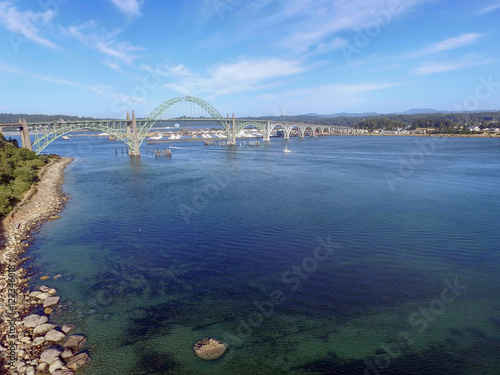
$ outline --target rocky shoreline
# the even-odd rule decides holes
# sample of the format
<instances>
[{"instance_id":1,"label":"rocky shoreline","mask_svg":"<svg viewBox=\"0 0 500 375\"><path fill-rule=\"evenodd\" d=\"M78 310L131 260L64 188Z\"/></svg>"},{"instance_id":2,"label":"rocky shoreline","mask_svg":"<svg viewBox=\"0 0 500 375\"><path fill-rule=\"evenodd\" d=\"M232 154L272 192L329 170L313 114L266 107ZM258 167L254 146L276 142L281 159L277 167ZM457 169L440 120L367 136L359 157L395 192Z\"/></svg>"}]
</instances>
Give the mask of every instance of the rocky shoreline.
<instances>
[{"instance_id":1,"label":"rocky shoreline","mask_svg":"<svg viewBox=\"0 0 500 375\"><path fill-rule=\"evenodd\" d=\"M24 198L7 218L3 220L0 248L0 373L8 375L12 374L40 375L44 374L59 375L70 375L91 361L87 352L80 352L87 340L85 336L79 335L66 336L75 328L73 324L66 324L60 327L49 322L50 316L59 303L60 299L55 288L44 285L33 291L29 289L29 281L32 275L23 266L26 260L23 256L28 246L31 232L38 229L45 221L58 219L57 214L63 209L68 198L61 190L65 169L74 159L62 158L45 166L40 173L40 182L26 193ZM43 277L48 283L58 281L60 274L53 278ZM44 313L31 314L34 310L40 310Z\"/></svg>"}]
</instances>

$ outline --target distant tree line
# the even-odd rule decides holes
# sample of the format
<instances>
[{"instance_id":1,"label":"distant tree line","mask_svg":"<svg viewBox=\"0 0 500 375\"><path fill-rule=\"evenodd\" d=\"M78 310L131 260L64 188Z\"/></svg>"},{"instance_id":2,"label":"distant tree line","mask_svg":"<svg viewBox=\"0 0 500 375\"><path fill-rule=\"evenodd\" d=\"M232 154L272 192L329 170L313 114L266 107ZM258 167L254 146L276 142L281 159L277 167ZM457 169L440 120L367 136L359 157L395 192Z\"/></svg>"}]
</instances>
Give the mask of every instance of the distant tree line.
<instances>
[{"instance_id":1,"label":"distant tree line","mask_svg":"<svg viewBox=\"0 0 500 375\"><path fill-rule=\"evenodd\" d=\"M325 125L345 126L368 130L383 129L390 130L400 128L409 130L422 129L434 129L434 131L443 133L450 132L467 132L466 127L475 125L482 129L487 128L496 128L500 127L500 111L497 112L445 113L421 114L413 114L409 115L399 114L378 115L358 117L345 116L335 117L312 116L306 115L268 117L272 121L283 121L313 123ZM267 119L267 117L260 117L259 119Z\"/></svg>"},{"instance_id":2,"label":"distant tree line","mask_svg":"<svg viewBox=\"0 0 500 375\"><path fill-rule=\"evenodd\" d=\"M0 123L17 123L19 120L24 118L28 122L48 122L57 121L61 118L68 121L80 121L78 120L85 121L94 120L94 118L89 117L85 117L62 115L53 115L31 114L32 115L26 114L20 114L0 113Z\"/></svg>"}]
</instances>

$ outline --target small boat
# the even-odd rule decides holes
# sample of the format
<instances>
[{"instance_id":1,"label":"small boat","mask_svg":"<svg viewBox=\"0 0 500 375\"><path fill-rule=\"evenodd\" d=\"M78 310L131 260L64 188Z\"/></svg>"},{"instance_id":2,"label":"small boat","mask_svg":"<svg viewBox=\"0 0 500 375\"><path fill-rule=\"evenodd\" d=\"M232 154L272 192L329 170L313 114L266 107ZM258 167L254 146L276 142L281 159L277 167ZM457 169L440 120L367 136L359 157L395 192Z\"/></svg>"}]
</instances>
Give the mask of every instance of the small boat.
<instances>
[{"instance_id":1,"label":"small boat","mask_svg":"<svg viewBox=\"0 0 500 375\"><path fill-rule=\"evenodd\" d=\"M68 136L62 136L62 139L65 140L70 140L70 137Z\"/></svg>"},{"instance_id":2,"label":"small boat","mask_svg":"<svg viewBox=\"0 0 500 375\"><path fill-rule=\"evenodd\" d=\"M285 153L289 153L292 151L288 150L287 144L285 150L282 151Z\"/></svg>"}]
</instances>

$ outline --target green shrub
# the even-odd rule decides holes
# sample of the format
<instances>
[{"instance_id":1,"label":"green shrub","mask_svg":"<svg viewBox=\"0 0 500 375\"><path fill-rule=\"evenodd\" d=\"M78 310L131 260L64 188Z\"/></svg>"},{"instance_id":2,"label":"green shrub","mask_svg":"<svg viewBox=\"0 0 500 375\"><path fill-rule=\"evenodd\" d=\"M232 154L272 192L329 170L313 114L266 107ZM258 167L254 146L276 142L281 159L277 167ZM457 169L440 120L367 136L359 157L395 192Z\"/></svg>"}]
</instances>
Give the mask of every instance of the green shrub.
<instances>
[{"instance_id":1,"label":"green shrub","mask_svg":"<svg viewBox=\"0 0 500 375\"><path fill-rule=\"evenodd\" d=\"M32 185L38 181L38 171L51 160L53 156L38 156L32 151L17 147L6 141L2 134L0 136L0 217L5 217L13 208L16 203L21 199L23 195Z\"/></svg>"}]
</instances>

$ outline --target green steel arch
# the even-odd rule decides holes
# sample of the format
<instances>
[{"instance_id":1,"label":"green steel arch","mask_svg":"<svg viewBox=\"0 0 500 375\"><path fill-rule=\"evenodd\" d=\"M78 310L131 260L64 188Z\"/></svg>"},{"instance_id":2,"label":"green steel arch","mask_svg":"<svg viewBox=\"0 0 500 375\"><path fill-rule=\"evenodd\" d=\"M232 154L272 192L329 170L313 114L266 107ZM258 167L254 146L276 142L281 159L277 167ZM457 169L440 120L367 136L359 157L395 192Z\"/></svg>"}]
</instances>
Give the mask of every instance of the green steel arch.
<instances>
[{"instance_id":1,"label":"green steel arch","mask_svg":"<svg viewBox=\"0 0 500 375\"><path fill-rule=\"evenodd\" d=\"M35 138L32 146L34 152L38 155L53 142L59 138L69 133L84 130L93 130L108 134L124 144L129 148L133 147L133 142L127 137L127 133L111 125L112 121L108 123L104 122L83 121L81 122L68 123L62 128L56 129L43 134L35 133Z\"/></svg>"},{"instance_id":2,"label":"green steel arch","mask_svg":"<svg viewBox=\"0 0 500 375\"><path fill-rule=\"evenodd\" d=\"M230 128L230 122L222 117L222 116L212 105L201 99L190 96L186 96L182 97L177 97L169 100L163 103L152 111L148 117L144 120L138 128L139 138L140 144L144 140L147 134L157 121L161 120L161 115L167 111L171 107L180 102L191 102L196 104L205 110L215 120L221 124L224 129L228 132Z\"/></svg>"},{"instance_id":3,"label":"green steel arch","mask_svg":"<svg viewBox=\"0 0 500 375\"><path fill-rule=\"evenodd\" d=\"M267 122L256 120L258 121L238 121L237 124L236 133L238 133L242 130L247 127L252 126L258 129L263 132L266 132Z\"/></svg>"}]
</instances>

